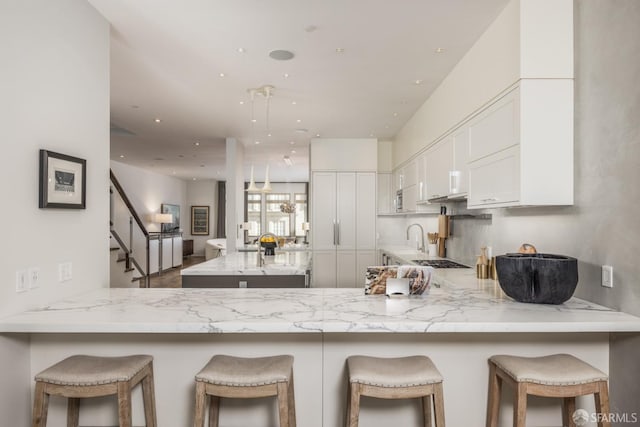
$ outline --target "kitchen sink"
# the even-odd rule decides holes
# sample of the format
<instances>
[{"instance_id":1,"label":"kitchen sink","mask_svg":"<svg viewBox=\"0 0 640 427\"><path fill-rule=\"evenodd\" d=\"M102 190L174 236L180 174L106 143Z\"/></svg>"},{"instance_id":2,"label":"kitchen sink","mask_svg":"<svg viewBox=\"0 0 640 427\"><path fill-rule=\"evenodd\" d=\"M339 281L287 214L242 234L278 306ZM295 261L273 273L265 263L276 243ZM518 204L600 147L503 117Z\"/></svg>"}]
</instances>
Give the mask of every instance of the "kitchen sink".
<instances>
[{"instance_id":1,"label":"kitchen sink","mask_svg":"<svg viewBox=\"0 0 640 427\"><path fill-rule=\"evenodd\" d=\"M412 260L412 262L422 266L430 266L436 268L469 268L471 267L461 264L457 263L453 261L444 259L439 259L435 260Z\"/></svg>"}]
</instances>

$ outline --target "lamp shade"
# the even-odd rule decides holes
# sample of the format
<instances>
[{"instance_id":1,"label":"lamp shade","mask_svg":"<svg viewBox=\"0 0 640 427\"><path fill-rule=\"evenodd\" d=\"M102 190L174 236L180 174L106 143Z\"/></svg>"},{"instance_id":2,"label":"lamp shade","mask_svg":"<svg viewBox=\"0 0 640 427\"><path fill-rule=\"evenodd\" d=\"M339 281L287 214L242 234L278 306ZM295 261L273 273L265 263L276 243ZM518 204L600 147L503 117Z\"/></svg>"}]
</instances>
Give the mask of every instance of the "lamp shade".
<instances>
[{"instance_id":1,"label":"lamp shade","mask_svg":"<svg viewBox=\"0 0 640 427\"><path fill-rule=\"evenodd\" d=\"M154 222L162 224L166 224L174 222L173 221L173 215L169 213L156 213L154 216Z\"/></svg>"}]
</instances>

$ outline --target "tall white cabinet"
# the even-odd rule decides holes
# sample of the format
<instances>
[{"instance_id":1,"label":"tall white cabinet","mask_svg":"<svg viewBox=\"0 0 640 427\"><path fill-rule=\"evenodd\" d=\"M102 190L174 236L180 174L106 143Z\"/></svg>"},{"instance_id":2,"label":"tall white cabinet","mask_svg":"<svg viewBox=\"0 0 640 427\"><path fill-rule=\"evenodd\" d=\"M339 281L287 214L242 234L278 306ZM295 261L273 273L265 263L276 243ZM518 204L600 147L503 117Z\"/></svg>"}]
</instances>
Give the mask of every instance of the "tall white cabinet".
<instances>
[{"instance_id":1,"label":"tall white cabinet","mask_svg":"<svg viewBox=\"0 0 640 427\"><path fill-rule=\"evenodd\" d=\"M377 164L377 157L363 159L362 152L376 152L376 139L347 140L342 144L336 144L334 140L312 140L311 152L310 223L310 235L312 251L312 287L364 287L366 267L376 263L376 251L377 175L375 171ZM350 163L344 159L352 159ZM331 150L331 156L326 152Z\"/></svg>"}]
</instances>

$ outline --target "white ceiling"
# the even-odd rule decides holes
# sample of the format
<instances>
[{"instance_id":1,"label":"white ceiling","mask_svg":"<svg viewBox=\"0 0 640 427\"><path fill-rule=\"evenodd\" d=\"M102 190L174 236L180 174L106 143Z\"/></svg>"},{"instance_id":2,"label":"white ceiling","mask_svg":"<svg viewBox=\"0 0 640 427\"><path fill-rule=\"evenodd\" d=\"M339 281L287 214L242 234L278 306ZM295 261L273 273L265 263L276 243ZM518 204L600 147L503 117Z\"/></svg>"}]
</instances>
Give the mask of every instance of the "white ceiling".
<instances>
[{"instance_id":1,"label":"white ceiling","mask_svg":"<svg viewBox=\"0 0 640 427\"><path fill-rule=\"evenodd\" d=\"M265 164L269 162L271 181L304 181L308 179L308 145L312 137L373 137L391 140L506 5L506 0L88 0L111 24L111 159L185 179L225 178L225 137L234 137L246 146L245 178L249 176L249 164L255 163L257 181L263 177ZM249 90L266 84L275 86L270 108L270 138L266 130L266 105L264 97L257 96L254 105L255 124L252 129ZM269 51L285 48L296 55L289 62L269 58ZM287 168L282 160L284 155L290 156L295 165Z\"/></svg>"}]
</instances>

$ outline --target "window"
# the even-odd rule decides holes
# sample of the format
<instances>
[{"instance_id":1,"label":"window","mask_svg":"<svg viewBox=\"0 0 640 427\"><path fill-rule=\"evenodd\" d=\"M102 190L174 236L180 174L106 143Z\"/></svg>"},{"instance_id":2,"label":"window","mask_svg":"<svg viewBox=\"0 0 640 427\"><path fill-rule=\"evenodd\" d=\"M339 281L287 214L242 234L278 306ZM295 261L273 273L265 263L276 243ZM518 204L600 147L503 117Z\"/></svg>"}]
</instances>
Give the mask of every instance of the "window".
<instances>
[{"instance_id":1,"label":"window","mask_svg":"<svg viewBox=\"0 0 640 427\"><path fill-rule=\"evenodd\" d=\"M276 193L266 194L266 216L267 232L273 233L277 236L281 236L286 237L291 236L291 229L290 224L291 214L285 211L290 202L291 194Z\"/></svg>"},{"instance_id":2,"label":"window","mask_svg":"<svg viewBox=\"0 0 640 427\"><path fill-rule=\"evenodd\" d=\"M305 232L306 232L303 228L304 223L308 222L307 215L307 193L297 193L294 195L295 199L295 215L294 219L295 235L297 237L305 237Z\"/></svg>"},{"instance_id":3,"label":"window","mask_svg":"<svg viewBox=\"0 0 640 427\"><path fill-rule=\"evenodd\" d=\"M247 195L246 204L247 202L247 221L249 225L248 235L252 237L258 237L261 233L262 194L257 194L251 193Z\"/></svg>"},{"instance_id":4,"label":"window","mask_svg":"<svg viewBox=\"0 0 640 427\"><path fill-rule=\"evenodd\" d=\"M245 221L250 224L246 234L246 241L254 241L261 233L270 232L281 237L288 237L291 242L295 237L301 243L306 233L303 224L308 222L307 194L308 188L308 183L272 183L273 193L245 193L246 213Z\"/></svg>"}]
</instances>

